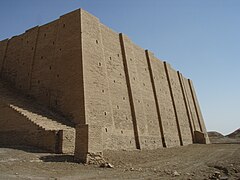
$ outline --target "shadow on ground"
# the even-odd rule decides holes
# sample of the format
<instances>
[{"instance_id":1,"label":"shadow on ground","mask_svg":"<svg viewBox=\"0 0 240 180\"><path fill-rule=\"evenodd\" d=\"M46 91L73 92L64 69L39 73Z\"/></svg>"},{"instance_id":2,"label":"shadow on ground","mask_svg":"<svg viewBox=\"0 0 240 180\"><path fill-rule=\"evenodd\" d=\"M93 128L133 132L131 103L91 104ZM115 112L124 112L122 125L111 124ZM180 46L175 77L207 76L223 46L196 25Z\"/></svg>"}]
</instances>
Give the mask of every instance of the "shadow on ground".
<instances>
[{"instance_id":1,"label":"shadow on ground","mask_svg":"<svg viewBox=\"0 0 240 180\"><path fill-rule=\"evenodd\" d=\"M35 153L48 153L50 152L42 149L36 148L38 147L27 146L23 146L9 145L0 144L0 148L8 148L12 149L21 150L26 152Z\"/></svg>"},{"instance_id":2,"label":"shadow on ground","mask_svg":"<svg viewBox=\"0 0 240 180\"><path fill-rule=\"evenodd\" d=\"M46 156L40 157L40 161L41 160L45 162L74 162L74 156L72 155L50 155Z\"/></svg>"}]
</instances>

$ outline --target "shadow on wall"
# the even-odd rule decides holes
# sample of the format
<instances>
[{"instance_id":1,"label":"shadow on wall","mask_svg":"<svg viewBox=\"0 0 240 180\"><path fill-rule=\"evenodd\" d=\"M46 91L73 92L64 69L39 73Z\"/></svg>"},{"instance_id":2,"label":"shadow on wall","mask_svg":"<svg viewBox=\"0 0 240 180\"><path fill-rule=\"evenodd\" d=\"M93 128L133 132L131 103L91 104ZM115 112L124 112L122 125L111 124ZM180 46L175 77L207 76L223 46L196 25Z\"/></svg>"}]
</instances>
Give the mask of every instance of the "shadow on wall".
<instances>
[{"instance_id":1,"label":"shadow on wall","mask_svg":"<svg viewBox=\"0 0 240 180\"><path fill-rule=\"evenodd\" d=\"M1 98L4 98L4 101L10 105L12 105L18 107L22 109L30 112L47 118L67 125L71 127L74 127L75 125L69 121L63 116L58 113L56 113L40 104L38 104L36 100L32 97L24 95L14 88L8 83L2 80L0 82L0 90Z\"/></svg>"}]
</instances>

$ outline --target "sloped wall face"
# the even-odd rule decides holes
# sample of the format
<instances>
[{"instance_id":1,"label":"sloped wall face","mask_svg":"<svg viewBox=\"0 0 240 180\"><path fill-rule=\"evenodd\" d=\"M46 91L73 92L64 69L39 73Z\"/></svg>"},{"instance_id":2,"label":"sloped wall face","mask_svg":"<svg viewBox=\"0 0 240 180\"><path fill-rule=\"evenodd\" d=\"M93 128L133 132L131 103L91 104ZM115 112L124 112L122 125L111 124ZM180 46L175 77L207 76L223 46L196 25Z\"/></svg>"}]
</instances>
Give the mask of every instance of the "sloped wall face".
<instances>
[{"instance_id":1,"label":"sloped wall face","mask_svg":"<svg viewBox=\"0 0 240 180\"><path fill-rule=\"evenodd\" d=\"M3 145L22 145L33 146L48 150L51 152L58 152L58 144L59 138L56 131L46 131L40 128L25 117L12 109L9 104L6 103L3 96L0 96L0 144Z\"/></svg>"},{"instance_id":2,"label":"sloped wall face","mask_svg":"<svg viewBox=\"0 0 240 180\"><path fill-rule=\"evenodd\" d=\"M181 86L181 81L180 81L178 73L167 64L165 62L166 73L167 71L168 81L172 98L172 100L175 112L175 116L177 120L178 134L179 132L180 141L181 145L185 145L193 143L193 138L191 133L191 129L188 118L187 110L185 105L184 96Z\"/></svg>"},{"instance_id":3,"label":"sloped wall face","mask_svg":"<svg viewBox=\"0 0 240 180\"><path fill-rule=\"evenodd\" d=\"M3 56L4 58L2 61L2 67L1 76L12 84L16 86L16 82L18 67L20 60L20 55L22 44L22 36L24 35L20 35L14 37L9 40L8 41L8 45L5 51Z\"/></svg>"},{"instance_id":4,"label":"sloped wall face","mask_svg":"<svg viewBox=\"0 0 240 180\"><path fill-rule=\"evenodd\" d=\"M198 117L198 106L194 99L195 95L189 81L176 71L169 65L156 58L152 53L144 50L131 42L127 36L117 33L100 23L97 18L84 11L81 11L81 30L84 83L84 94L86 122L87 126L79 126L78 137L82 136L80 132L83 128L85 133L83 137L97 127L101 127L102 133L95 134L97 139L101 136L102 147L96 149L150 149L177 146L191 144L194 140L194 131L201 131L200 126L201 121ZM93 141L94 137L87 143L89 148L95 149L99 143Z\"/></svg>"},{"instance_id":5,"label":"sloped wall face","mask_svg":"<svg viewBox=\"0 0 240 180\"><path fill-rule=\"evenodd\" d=\"M38 33L38 26L27 31L22 35L21 40L21 47L22 45L20 52L19 60L17 68L17 73L15 85L18 89L26 93L29 93L30 87L31 76L33 63L35 52L36 45Z\"/></svg>"},{"instance_id":6,"label":"sloped wall face","mask_svg":"<svg viewBox=\"0 0 240 180\"><path fill-rule=\"evenodd\" d=\"M160 117L156 106L153 88L153 80L152 82L148 61L145 51L141 48L132 43L133 60L125 59L129 62L128 65L128 71L130 72L136 67L134 73L130 74L131 84L133 84L132 89L132 93L134 97L133 99L136 105L136 115L137 121L141 148L158 148L163 146L160 123Z\"/></svg>"},{"instance_id":7,"label":"sloped wall face","mask_svg":"<svg viewBox=\"0 0 240 180\"><path fill-rule=\"evenodd\" d=\"M107 27L101 24L102 42L103 40L104 59L106 64L107 72L107 82L108 80L110 102L112 114L112 120L113 124L110 132L112 139L111 146L110 147L114 148L118 148L119 145L123 148L136 148L136 142L134 137L133 124L133 118L131 112L131 107L129 97L128 88L124 66L123 57L121 49L121 45L119 39L119 35ZM112 143L113 142L119 142L117 143Z\"/></svg>"},{"instance_id":8,"label":"sloped wall face","mask_svg":"<svg viewBox=\"0 0 240 180\"><path fill-rule=\"evenodd\" d=\"M4 41L0 42L0 58L1 78L8 81L19 90L26 94L34 97L39 102L59 112L76 124L85 122L84 116L83 91L83 77L81 51L80 28L80 10L76 10L61 17L57 20L42 26L33 28L27 31L23 34Z\"/></svg>"},{"instance_id":9,"label":"sloped wall face","mask_svg":"<svg viewBox=\"0 0 240 180\"><path fill-rule=\"evenodd\" d=\"M159 60L150 52L144 50L131 42L127 36L117 33L100 23L96 17L82 10L76 10L61 17L57 20L42 26L33 28L18 36L0 42L0 59L1 77L10 82L18 89L36 98L38 102L56 110L78 125L77 132L76 149L86 146L78 152L82 153L91 149L100 151L104 149L151 149L184 145L193 143L195 131L207 133L192 82L177 72L166 63ZM91 133L97 129L99 133ZM100 138L102 143L96 141Z\"/></svg>"},{"instance_id":10,"label":"sloped wall face","mask_svg":"<svg viewBox=\"0 0 240 180\"><path fill-rule=\"evenodd\" d=\"M8 44L8 39L1 41L0 42L0 75L3 69L4 62L7 48Z\"/></svg>"},{"instance_id":11,"label":"sloped wall face","mask_svg":"<svg viewBox=\"0 0 240 180\"><path fill-rule=\"evenodd\" d=\"M53 79L55 74L54 72L56 68L55 67L55 57L56 41L58 30L58 22L60 21L56 21L49 23L40 27L39 28L37 44L34 60L33 69L32 68L31 81L30 90L31 94L35 96L38 100L47 105L50 106L50 99L51 93L53 90Z\"/></svg>"},{"instance_id":12,"label":"sloped wall face","mask_svg":"<svg viewBox=\"0 0 240 180\"><path fill-rule=\"evenodd\" d=\"M174 108L171 96L170 87L169 87L167 75L165 70L164 63L155 58L151 53L150 56L150 63L152 71L153 77L153 81L155 85L156 96L156 100L158 104L160 115L160 119L162 126L162 132L164 139L165 145L166 147L179 146L180 144L180 139L178 131L177 120L175 115Z\"/></svg>"}]
</instances>

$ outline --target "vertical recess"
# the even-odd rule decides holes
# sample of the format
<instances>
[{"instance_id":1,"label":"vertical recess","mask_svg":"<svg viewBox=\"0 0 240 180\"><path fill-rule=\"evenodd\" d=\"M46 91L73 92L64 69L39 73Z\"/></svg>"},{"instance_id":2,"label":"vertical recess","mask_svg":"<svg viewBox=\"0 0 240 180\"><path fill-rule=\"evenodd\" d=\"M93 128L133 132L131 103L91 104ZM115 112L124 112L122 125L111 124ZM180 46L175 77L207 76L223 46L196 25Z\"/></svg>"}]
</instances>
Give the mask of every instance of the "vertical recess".
<instances>
[{"instance_id":1,"label":"vertical recess","mask_svg":"<svg viewBox=\"0 0 240 180\"><path fill-rule=\"evenodd\" d=\"M153 90L155 103L156 105L158 118L160 130L161 137L162 139L162 143L163 147L166 147L165 137L164 136L163 127L162 123L160 110L157 96L155 84L153 76L152 68L151 66L149 54L148 50L145 50L145 52L147 60L149 70L150 74L151 82Z\"/></svg>"},{"instance_id":2,"label":"vertical recess","mask_svg":"<svg viewBox=\"0 0 240 180\"><path fill-rule=\"evenodd\" d=\"M53 74L50 78L50 83L51 85L49 87L49 93L50 91L48 102L49 107L51 107L52 106L51 101L51 99L54 95L54 90L56 93L56 87L54 82L57 81L59 81L59 75L56 68L55 68L53 72ZM59 29L60 23L60 17L57 21L57 24L55 28L56 28L56 36L55 34L54 39L53 46L54 44L53 57L52 55L53 59L53 66L56 67L56 59L57 53L56 53L58 50L58 39L60 28Z\"/></svg>"},{"instance_id":3,"label":"vertical recess","mask_svg":"<svg viewBox=\"0 0 240 180\"><path fill-rule=\"evenodd\" d=\"M193 91L194 91L194 90L191 83L190 79L188 79L189 86L191 91L191 95L194 103L194 107L196 112L199 125L201 132L203 132L202 126L200 120L199 113L196 103L196 99L195 99Z\"/></svg>"},{"instance_id":4,"label":"vertical recess","mask_svg":"<svg viewBox=\"0 0 240 180\"><path fill-rule=\"evenodd\" d=\"M178 70L177 72L178 76L181 87L182 95L183 93L184 102L187 113L189 125L191 132L192 139L194 142L194 135L191 121L189 109L187 104L187 100L186 93L184 87L182 76Z\"/></svg>"},{"instance_id":5,"label":"vertical recess","mask_svg":"<svg viewBox=\"0 0 240 180\"><path fill-rule=\"evenodd\" d=\"M168 69L167 64L168 63L164 62L164 65L167 78L170 92L173 106L176 120L178 132L180 143L181 147L183 145L181 133L180 128L178 117L176 109L175 100L174 100L172 88L170 79Z\"/></svg>"},{"instance_id":6,"label":"vertical recess","mask_svg":"<svg viewBox=\"0 0 240 180\"><path fill-rule=\"evenodd\" d=\"M36 55L37 46L39 35L39 28L40 30L39 26L37 30L37 35L35 43L35 47L32 60L31 66L30 69L31 67L30 72L29 86L29 90L31 90L32 86L32 79L33 69L35 61Z\"/></svg>"},{"instance_id":7,"label":"vertical recess","mask_svg":"<svg viewBox=\"0 0 240 180\"><path fill-rule=\"evenodd\" d=\"M5 50L3 56L2 66L0 70L0 76L1 78L2 74L5 62L6 56L6 54L8 49L9 41L10 41L8 38Z\"/></svg>"},{"instance_id":8,"label":"vertical recess","mask_svg":"<svg viewBox=\"0 0 240 180\"><path fill-rule=\"evenodd\" d=\"M81 79L82 89L79 90L83 92L79 93L81 94L82 98L81 97L82 103L82 108L81 108L83 120L82 124L86 124L86 120L85 111L86 111L85 106L84 86L84 79L83 64L83 49L82 34L82 11L83 10L79 9L79 19L80 33L79 31L80 35L80 55L81 67L80 72L81 70L81 77L82 75Z\"/></svg>"},{"instance_id":9,"label":"vertical recess","mask_svg":"<svg viewBox=\"0 0 240 180\"><path fill-rule=\"evenodd\" d=\"M124 42L123 35L121 32L119 35L120 40L121 48L123 59L124 68L126 79L127 86L128 90L129 97L131 109L131 112L133 124L134 135L135 137L136 147L137 149L141 149L137 125L136 114L134 105L133 100L133 96L130 81L128 69L128 67L126 53Z\"/></svg>"}]
</instances>

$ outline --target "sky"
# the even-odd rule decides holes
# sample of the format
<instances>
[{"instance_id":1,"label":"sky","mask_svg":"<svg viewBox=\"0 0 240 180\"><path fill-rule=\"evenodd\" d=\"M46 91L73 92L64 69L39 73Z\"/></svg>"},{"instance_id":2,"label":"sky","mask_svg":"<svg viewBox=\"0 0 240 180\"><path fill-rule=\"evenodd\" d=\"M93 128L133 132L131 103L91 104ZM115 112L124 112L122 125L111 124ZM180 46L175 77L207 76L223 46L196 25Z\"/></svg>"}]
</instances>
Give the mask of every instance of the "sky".
<instances>
[{"instance_id":1,"label":"sky","mask_svg":"<svg viewBox=\"0 0 240 180\"><path fill-rule=\"evenodd\" d=\"M155 56L170 63L173 67L181 72L187 77L193 80L205 122L208 131L216 131L227 134L235 130L240 127L240 81L237 79L240 78L240 0L0 0L0 40L22 33L26 30L37 25L42 25L58 18L64 14L79 8L83 9L98 17L102 23L118 32L124 33L136 44L155 53Z\"/></svg>"}]
</instances>

